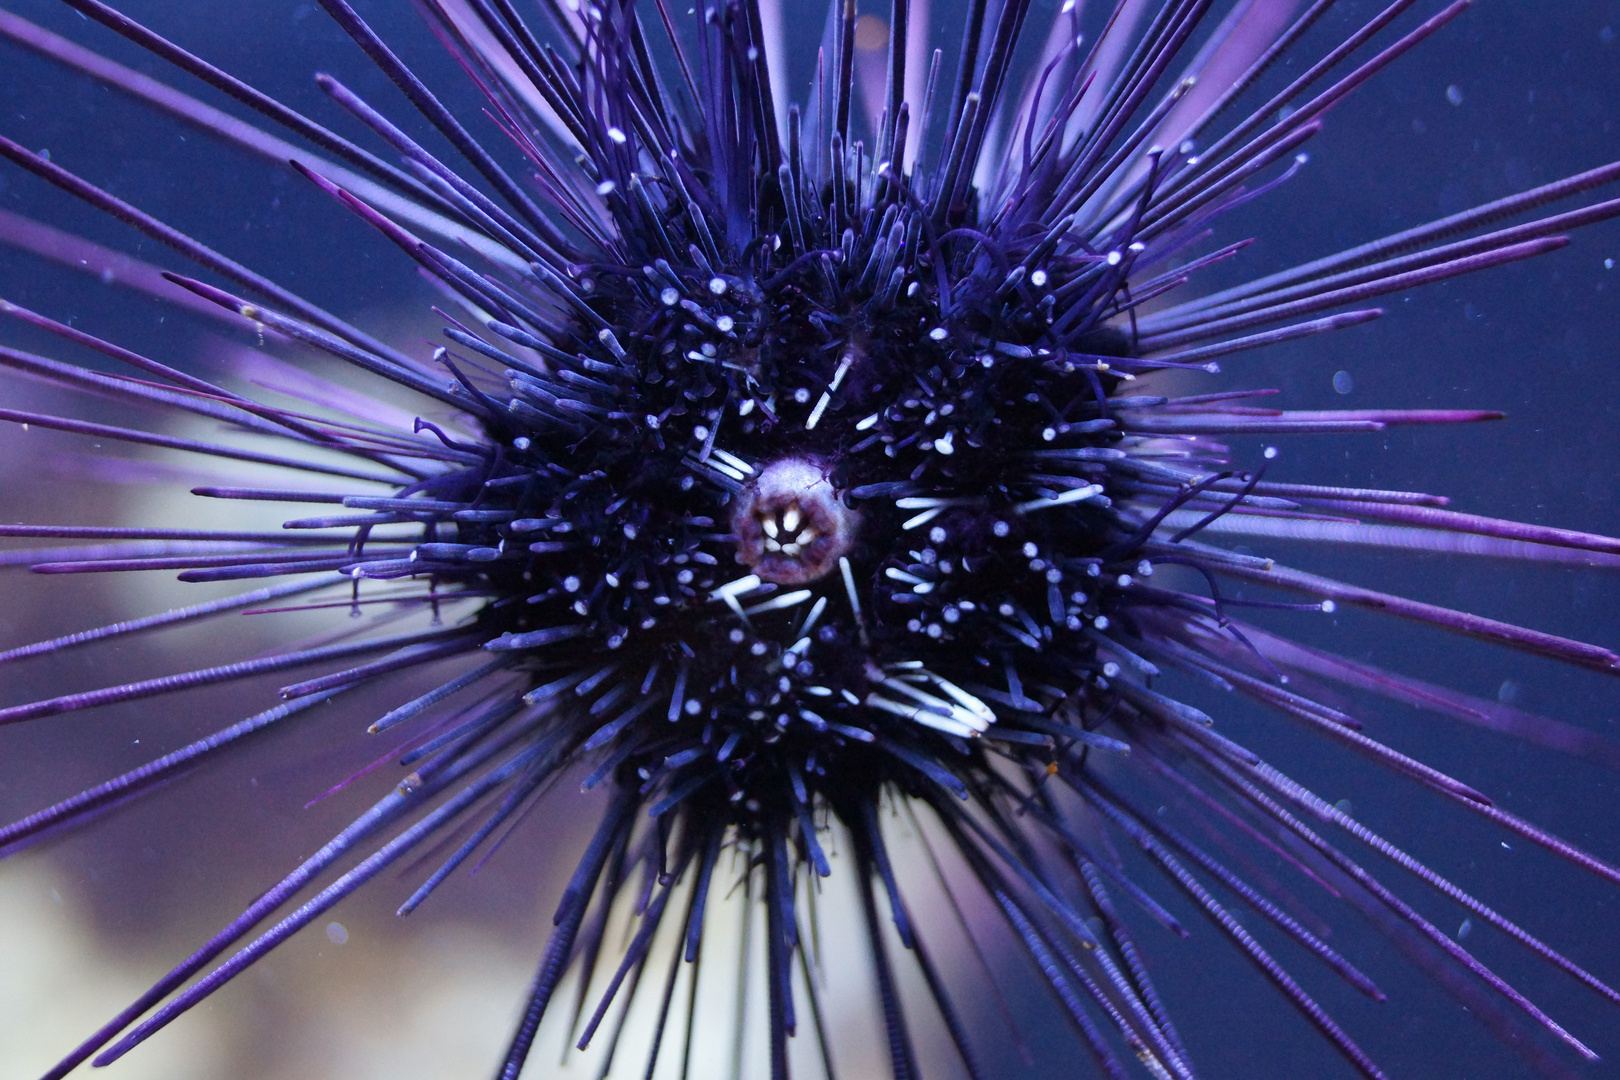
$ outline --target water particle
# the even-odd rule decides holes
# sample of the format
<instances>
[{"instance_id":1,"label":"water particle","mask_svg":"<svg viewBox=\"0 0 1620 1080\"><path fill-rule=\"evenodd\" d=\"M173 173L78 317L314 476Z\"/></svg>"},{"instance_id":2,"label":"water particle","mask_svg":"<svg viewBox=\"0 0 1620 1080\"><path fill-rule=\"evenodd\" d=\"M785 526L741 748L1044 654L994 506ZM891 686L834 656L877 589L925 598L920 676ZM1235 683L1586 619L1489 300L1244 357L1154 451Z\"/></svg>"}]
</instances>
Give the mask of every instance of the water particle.
<instances>
[{"instance_id":1,"label":"water particle","mask_svg":"<svg viewBox=\"0 0 1620 1080\"><path fill-rule=\"evenodd\" d=\"M1460 106L1464 99L1463 94L1459 87L1454 84L1449 86L1446 91L1446 97L1449 103L1455 106Z\"/></svg>"},{"instance_id":2,"label":"water particle","mask_svg":"<svg viewBox=\"0 0 1620 1080\"><path fill-rule=\"evenodd\" d=\"M889 40L889 27L885 20L877 16L868 14L860 16L855 23L855 46L858 51L873 52L886 48Z\"/></svg>"},{"instance_id":3,"label":"water particle","mask_svg":"<svg viewBox=\"0 0 1620 1080\"><path fill-rule=\"evenodd\" d=\"M341 945L346 943L349 938L348 930L339 922L330 922L325 929L326 938L334 944Z\"/></svg>"},{"instance_id":4,"label":"water particle","mask_svg":"<svg viewBox=\"0 0 1620 1080\"><path fill-rule=\"evenodd\" d=\"M1354 387L1354 381L1351 375L1346 371L1340 369L1332 378L1332 386L1337 393L1344 395L1350 394Z\"/></svg>"}]
</instances>

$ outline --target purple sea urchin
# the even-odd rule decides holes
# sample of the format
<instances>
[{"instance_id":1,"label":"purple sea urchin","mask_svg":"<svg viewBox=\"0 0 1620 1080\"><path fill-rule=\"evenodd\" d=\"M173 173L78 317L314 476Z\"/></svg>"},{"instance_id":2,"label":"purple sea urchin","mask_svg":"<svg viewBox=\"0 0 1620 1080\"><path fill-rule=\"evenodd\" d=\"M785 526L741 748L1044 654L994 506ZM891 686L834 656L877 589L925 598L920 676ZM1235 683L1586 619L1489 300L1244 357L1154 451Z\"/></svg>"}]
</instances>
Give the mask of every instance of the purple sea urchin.
<instances>
[{"instance_id":1,"label":"purple sea urchin","mask_svg":"<svg viewBox=\"0 0 1620 1080\"><path fill-rule=\"evenodd\" d=\"M1120 892L1177 926L1120 866L1107 837L1136 841L1364 1073L1377 1070L1201 882L1214 880L1364 990L1371 985L1318 938L1146 806L1161 799L1195 821L1207 805L1291 865L1420 936L1541 1022L1546 1019L1287 808L1340 825L1456 899L1458 891L1206 725L1207 717L1148 685L1172 667L1241 691L1432 790L1612 877L1614 872L1490 805L1470 788L1370 740L1316 683L1324 679L1468 717L1481 706L1285 641L1230 618L1234 580L1303 592L1307 607L1359 603L1606 672L1608 651L1309 576L1209 542L1214 535L1371 540L1598 563L1615 548L1604 538L1454 515L1423 495L1285 484L1229 469L1210 435L1336 432L1487 418L1483 411L1292 413L1253 407L1238 394L1152 395L1129 386L1154 371L1370 318L1318 312L1558 246L1553 233L1615 212L1611 204L1442 246L1441 237L1603 182L1612 168L1252 285L1146 314L1150 302L1217 257L1191 245L1270 163L1285 164L1338 96L1440 24L1450 7L1323 92L1296 83L1201 150L1187 142L1221 101L1189 94L1182 56L1206 5L1171 5L1137 28L1122 19L1091 53L1060 35L1024 99L1007 79L1026 5L972 23L961 78L930 78L942 140L909 155L904 4L894 12L886 117L854 110L854 8L836 20L814 109L777 121L757 7L723 7L665 62L624 6L561 30L585 59L538 50L504 5L440 8L439 27L478 74L539 184L513 182L349 10L329 7L489 183L483 194L332 79L322 85L405 158L394 204L306 161L309 176L400 246L459 304L433 370L177 236L229 289L187 279L185 288L266 328L404 385L435 403L415 432L386 430L361 402L347 418L269 403L119 351L169 387L85 372L9 349L11 366L130 401L186 410L296 447L281 455L8 408L11 419L339 475L364 488L209 486L211 497L344 505L287 523L303 535L343 529L337 543L233 534L25 526L14 533L212 546L59 555L39 568L61 572L181 566L188 581L338 572L356 604L381 598L444 612L443 622L389 635L347 623L352 640L9 708L10 721L374 652L387 656L287 687L263 727L346 689L440 662L462 664L436 689L390 708L375 729L414 725L407 781L121 1019L131 1023L373 832L397 821L405 831L140 1027L140 1039L429 836L467 816L475 829L408 908L570 766L614 795L570 889L507 1066L514 1073L563 970L598 962L615 894L638 894L644 915L585 1038L653 956L667 1018L681 970L657 930L667 909L692 961L723 845L749 856L745 881L763 897L772 1072L784 1072L796 1008L819 1016L806 945L812 881L843 848L860 891L897 1074L916 1067L879 909L886 905L966 1063L973 1059L949 988L914 933L886 845L880 799L925 809L1035 959L1104 1068L1123 1047L1155 1073L1192 1072L1111 895ZM232 732L20 823L3 835L14 843L144 785L244 732ZM844 550L799 554L765 550L766 521L787 533L795 499ZM1236 24L1193 67L1236 55L1260 74L1275 36ZM160 226L14 145L12 159L159 234ZM1596 981L1470 898L1461 902L1593 985ZM999 178L982 150L998 129L1015 153ZM102 351L114 348L16 309L11 313ZM428 588L370 594L391 579Z\"/></svg>"}]
</instances>

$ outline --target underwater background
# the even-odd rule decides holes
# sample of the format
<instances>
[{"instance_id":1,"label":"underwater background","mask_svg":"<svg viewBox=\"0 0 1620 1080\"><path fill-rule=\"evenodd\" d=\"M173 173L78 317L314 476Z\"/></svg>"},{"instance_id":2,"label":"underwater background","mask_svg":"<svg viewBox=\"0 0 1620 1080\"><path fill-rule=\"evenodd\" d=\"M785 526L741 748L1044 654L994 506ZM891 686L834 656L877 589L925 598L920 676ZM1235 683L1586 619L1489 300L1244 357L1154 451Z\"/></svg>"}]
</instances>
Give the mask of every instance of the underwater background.
<instances>
[{"instance_id":1,"label":"underwater background","mask_svg":"<svg viewBox=\"0 0 1620 1080\"><path fill-rule=\"evenodd\" d=\"M1616 535L1620 525L1620 222L1580 231L1566 250L1382 301L1387 316L1367 326L1234 358L1206 387L1277 386L1292 407L1502 408L1502 423L1289 439L1267 479L1384 486L1450 495L1454 509ZM364 704L349 703L232 755L78 831L0 864L0 1080L34 1077L371 800L366 784L304 807L373 756ZM391 915L415 880L387 876L107 1073L107 1078L484 1077L494 1066L590 814L573 810L562 792L469 881L456 881L409 921ZM1217 267L1191 288L1211 291L1620 157L1620 2L1483 0L1332 113L1295 180L1219 222L1214 244L1256 236L1235 267ZM366 328L425 352L434 298L395 249L301 179L0 39L0 131ZM1519 921L1601 977L1620 978L1620 892L1296 731L1259 707L1184 688L1225 730ZM1339 1057L1198 917L1184 913L1194 937L1181 943L1138 920L1154 973L1204 1076L1258 1078L1349 1075ZM1620 642L1620 573L1375 551L1304 551L1280 541L1263 552L1324 574L1611 647ZM1336 616L1256 618L1317 646L1620 738L1620 681L1344 608ZM0 819L11 820L258 708L277 684L271 679L0 729ZM1360 710L1370 731L1610 862L1620 861L1620 772L1381 702ZM314 3L127 2L128 13L263 90L353 135L310 78L330 70L399 119L405 104ZM1335 926L1333 943L1391 995L1378 1006L1307 970L1306 983L1393 1077L1489 1078L1531 1075L1522 1062L1351 913L1316 901ZM164 458L129 470L112 446L0 427L0 521L161 522L196 511L175 501L193 483ZM227 326L0 244L0 296L184 367L210 371L249 340ZM260 615L3 670L0 705L221 658L287 637L291 624ZM148 575L51 579L1 567L0 648L204 598L203 589ZM1488 929L1471 925L1465 944L1606 1058L1577 1077L1620 1077L1620 1015ZM963 999L997 1077L1070 1076L1072 1037L1032 973L1014 1007L1037 1063L1025 1068L990 1003ZM0 211L41 220L166 268L187 269L177 256L11 167L0 168ZM355 3L476 131L481 105L406 3ZM242 111L56 2L5 0L3 8L240 115ZM821 5L807 33L789 32L790 90L805 86ZM956 3L932 0L933 39L951 55L961 27ZM1462 930L1464 913L1402 883L1400 891L1441 925ZM1357 26L1382 4L1341 0L1321 31ZM0 327L5 342L50 353L54 345L17 324ZM0 393L48 404L56 392L10 379ZM1055 14L1058 0L1035 0L1030 33ZM541 1076L553 1060L542 1047L528 1071ZM871 1075L852 1057L842 1075Z\"/></svg>"}]
</instances>

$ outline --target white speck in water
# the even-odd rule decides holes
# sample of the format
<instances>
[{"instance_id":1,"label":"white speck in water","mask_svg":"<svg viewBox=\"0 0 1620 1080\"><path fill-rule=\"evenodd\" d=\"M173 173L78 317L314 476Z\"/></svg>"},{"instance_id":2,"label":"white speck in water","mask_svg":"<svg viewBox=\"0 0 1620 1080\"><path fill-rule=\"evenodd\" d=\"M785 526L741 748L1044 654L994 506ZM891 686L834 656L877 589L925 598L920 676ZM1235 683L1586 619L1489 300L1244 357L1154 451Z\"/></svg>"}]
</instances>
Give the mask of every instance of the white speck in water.
<instances>
[{"instance_id":1,"label":"white speck in water","mask_svg":"<svg viewBox=\"0 0 1620 1080\"><path fill-rule=\"evenodd\" d=\"M1453 84L1447 87L1446 94L1446 99L1454 106L1460 106L1464 99L1463 93L1457 85Z\"/></svg>"},{"instance_id":2,"label":"white speck in water","mask_svg":"<svg viewBox=\"0 0 1620 1080\"><path fill-rule=\"evenodd\" d=\"M326 925L325 932L326 936L333 944L342 945L348 941L349 935L345 927L337 922L332 922Z\"/></svg>"},{"instance_id":3,"label":"white speck in water","mask_svg":"<svg viewBox=\"0 0 1620 1080\"><path fill-rule=\"evenodd\" d=\"M1354 387L1354 380L1347 371L1341 370L1335 373L1332 378L1332 384L1335 391L1342 395L1350 394Z\"/></svg>"}]
</instances>

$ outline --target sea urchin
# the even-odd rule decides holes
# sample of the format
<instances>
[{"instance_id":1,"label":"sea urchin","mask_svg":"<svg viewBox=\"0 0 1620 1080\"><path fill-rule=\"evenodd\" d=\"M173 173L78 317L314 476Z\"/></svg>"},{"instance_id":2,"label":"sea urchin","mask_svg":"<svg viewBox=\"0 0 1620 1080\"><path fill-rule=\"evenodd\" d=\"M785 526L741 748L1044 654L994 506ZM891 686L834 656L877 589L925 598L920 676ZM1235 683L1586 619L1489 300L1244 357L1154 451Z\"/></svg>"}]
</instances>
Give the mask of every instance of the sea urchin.
<instances>
[{"instance_id":1,"label":"sea urchin","mask_svg":"<svg viewBox=\"0 0 1620 1080\"><path fill-rule=\"evenodd\" d=\"M113 375L2 347L0 364L55 384L226 425L255 447L5 407L0 419L285 469L285 486L197 486L200 497L303 506L278 535L156 527L4 526L5 535L103 540L37 560L41 573L179 569L182 581L273 581L235 596L9 651L4 662L291 598L332 607L341 633L256 658L0 708L3 723L318 665L267 711L0 830L13 847L154 784L229 744L358 687L378 701L373 731L406 732L395 788L50 1073L119 1057L384 869L451 836L406 912L565 778L608 795L568 888L499 1075L516 1078L566 972L595 992L571 1031L587 1045L624 995L657 997L650 1061L689 1056L699 961L717 894L741 886L765 918L759 965L768 991L770 1075L789 1075L789 1038L809 1027L832 1071L810 946L816 892L840 855L856 889L895 1077L918 1074L908 1015L933 1008L970 1076L982 1075L952 981L923 944L889 846L899 819L936 841L1033 960L1102 1074L1196 1075L1121 908L1182 931L1113 847L1135 845L1365 1077L1384 1074L1235 914L1237 904L1370 997L1380 990L1249 871L1255 851L1327 888L1464 980L1465 1001L1494 995L1582 1054L1592 1052L1329 838L1329 828L1374 851L1614 1002L1617 992L1160 689L1170 669L1266 704L1307 730L1617 883L1620 872L1505 810L1468 785L1364 734L1333 684L1471 719L1477 702L1281 638L1235 616L1240 607L1369 608L1601 672L1620 670L1612 651L1294 570L1216 538L1399 540L1413 547L1589 564L1620 554L1614 539L1457 513L1429 494L1280 482L1234 461L1221 437L1366 432L1497 418L1483 410L1292 411L1268 407L1264 391L1182 392L1220 357L1371 320L1370 299L1557 249L1567 230L1620 214L1617 200L1498 229L1497 223L1620 178L1613 164L1192 300L1188 283L1244 245L1209 246L1215 222L1293 176L1329 108L1462 12L1464 0L1404 28L1399 0L1335 46L1276 77L1332 4L1239 3L1216 24L1209 0L1121 4L1096 17L1071 2L1028 44L1032 0L970 0L960 58L927 51L907 0L886 10L886 61L863 76L855 0L833 3L806 103L783 106L767 45L784 13L762 0L721 0L688 12L659 0L540 4L529 21L508 0L430 0L419 6L487 99L486 131L522 168L504 165L344 0L321 3L463 160L454 166L330 75L318 83L390 153L386 162L93 0L66 2L313 143L293 167L401 249L445 296L443 343L421 358L378 340L8 139L0 155L193 258L214 280L164 273L169 283L252 323L271 348L326 354L417 395L421 417L401 431L333 382L313 405L277 403L132 352L10 303L4 312L138 370ZM5 34L178 111L189 102L7 16ZM444 680L403 702L389 677L434 665ZM894 942L919 969L927 1001L905 1001ZM327 883L257 937L250 933L324 876ZM379 600L407 618L349 621ZM279 154L267 135L230 129L231 138ZM1256 600L1244 585L1296 593L1295 601ZM686 1050L664 1028L685 1015Z\"/></svg>"}]
</instances>

